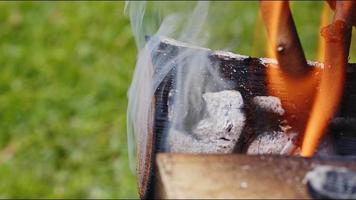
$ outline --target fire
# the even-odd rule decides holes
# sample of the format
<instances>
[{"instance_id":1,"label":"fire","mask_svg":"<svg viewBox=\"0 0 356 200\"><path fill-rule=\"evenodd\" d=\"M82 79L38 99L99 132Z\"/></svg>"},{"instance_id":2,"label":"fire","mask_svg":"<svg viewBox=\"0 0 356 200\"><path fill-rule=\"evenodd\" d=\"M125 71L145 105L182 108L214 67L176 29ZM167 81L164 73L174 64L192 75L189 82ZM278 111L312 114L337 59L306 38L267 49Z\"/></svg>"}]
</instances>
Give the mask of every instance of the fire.
<instances>
[{"instance_id":1,"label":"fire","mask_svg":"<svg viewBox=\"0 0 356 200\"><path fill-rule=\"evenodd\" d=\"M331 11L330 10L327 4L323 4L323 7L322 12L320 18L320 30L324 27L325 27L329 24L330 20ZM319 37L319 44L318 49L317 60L321 62L324 61L325 43L325 42L323 37Z\"/></svg>"},{"instance_id":2,"label":"fire","mask_svg":"<svg viewBox=\"0 0 356 200\"><path fill-rule=\"evenodd\" d=\"M272 2L261 2L262 10L269 35L268 57L277 58L279 67L270 66L267 70L267 78L269 91L271 95L278 96L281 100L287 112L286 118L293 127L292 131L296 131L301 133L302 145L301 155L308 157L313 155L323 135L326 131L329 122L336 110L342 95L345 76L346 63L345 56L346 55L343 40L344 27L342 22L338 22L322 30L325 43L320 43L318 58L324 60L324 65L310 69L301 60L305 59L304 55L295 55L303 51L300 45L298 48L298 38L293 37L293 31L286 30L294 27L294 23L289 11L288 1L274 1ZM328 23L328 10L324 8L321 18L321 25L324 26ZM285 44L284 37L286 41L293 39L293 43L285 45L289 51L281 52L279 44ZM289 21L286 22L285 17L290 17ZM306 68L306 72L302 70ZM266 16L266 9L268 14ZM282 27L284 25L289 27Z\"/></svg>"},{"instance_id":3,"label":"fire","mask_svg":"<svg viewBox=\"0 0 356 200\"><path fill-rule=\"evenodd\" d=\"M354 13L356 6L355 2L351 1L345 1L331 2L332 6L331 6L335 11L333 22L329 25L322 29L321 33L325 41L324 58L324 70L323 68L320 84L320 88L317 94L310 118L307 125L303 142L301 155L304 156L309 157L313 155L315 150L327 127L328 123L336 112L343 93L347 63L347 57L349 53L350 43L351 39L352 25L355 25L356 17Z\"/></svg>"},{"instance_id":4,"label":"fire","mask_svg":"<svg viewBox=\"0 0 356 200\"><path fill-rule=\"evenodd\" d=\"M286 111L286 119L292 126L291 132L297 132L301 133L304 131L309 115L309 110L311 109L313 102L317 84L320 77L320 68L315 68L311 69L306 73L302 75L296 76L288 70L283 70L294 66L288 66L284 63L279 62L278 66L269 66L267 69L267 82L270 94L280 98ZM264 6L268 6L269 11L268 16L264 16L265 21L267 26L267 30L269 34L269 43L267 51L267 57L275 58L279 61L277 56L278 52L278 40L282 40L279 37L283 31L281 25L280 18L286 16L285 10L282 9L289 9L288 2L280 1L275 1L271 2L262 2ZM304 66L296 66L303 68Z\"/></svg>"},{"instance_id":5,"label":"fire","mask_svg":"<svg viewBox=\"0 0 356 200\"><path fill-rule=\"evenodd\" d=\"M286 119L292 126L292 131L302 133L304 130L309 116L309 112L313 104L317 86L320 76L321 70L317 68L314 69L305 76L303 77L292 77L287 75L277 67L269 66L267 70L267 81L269 89L269 92L272 96L276 96L280 98L284 107L286 111Z\"/></svg>"},{"instance_id":6,"label":"fire","mask_svg":"<svg viewBox=\"0 0 356 200\"><path fill-rule=\"evenodd\" d=\"M273 12L270 12L270 17L271 18L267 19L268 26L270 26L270 29L269 29L271 37L269 37L271 45L268 45L267 51L267 55L272 58L276 58L276 55L275 50L277 47L273 45L276 44L278 30L279 18L281 15L281 10L282 12L284 2L280 1L274 1L276 2L271 2L269 3ZM262 2L266 4L268 2Z\"/></svg>"},{"instance_id":7,"label":"fire","mask_svg":"<svg viewBox=\"0 0 356 200\"><path fill-rule=\"evenodd\" d=\"M309 157L313 155L316 148L326 129L329 122L333 116L339 104L342 95L345 78L345 70L347 61L345 55L346 55L343 37L345 26L344 22L337 21L323 29L322 34L325 40L325 54L324 65L319 85L319 89L312 109L310 118L307 125L303 142L301 155L304 156Z\"/></svg>"}]
</instances>

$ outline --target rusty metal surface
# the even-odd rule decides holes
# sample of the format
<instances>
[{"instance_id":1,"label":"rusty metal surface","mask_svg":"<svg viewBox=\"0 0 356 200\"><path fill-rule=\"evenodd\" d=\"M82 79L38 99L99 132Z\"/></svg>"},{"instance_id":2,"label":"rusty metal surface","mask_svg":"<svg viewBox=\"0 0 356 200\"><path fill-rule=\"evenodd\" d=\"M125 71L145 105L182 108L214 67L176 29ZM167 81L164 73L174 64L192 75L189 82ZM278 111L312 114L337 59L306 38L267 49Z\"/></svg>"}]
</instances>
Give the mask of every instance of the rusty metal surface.
<instances>
[{"instance_id":1,"label":"rusty metal surface","mask_svg":"<svg viewBox=\"0 0 356 200\"><path fill-rule=\"evenodd\" d=\"M346 167L351 170L356 170L356 158L344 159L333 158L325 160L309 159L293 157L269 156L229 155L199 155L177 154L163 154L161 153L157 155L156 165L157 164L155 184L156 185L155 194L155 198L169 198L173 199L182 198L240 198L244 199L251 198L257 199L268 198L278 198L307 199L311 198L308 192L306 184L303 180L307 172L317 166L323 165L338 166Z\"/></svg>"}]
</instances>

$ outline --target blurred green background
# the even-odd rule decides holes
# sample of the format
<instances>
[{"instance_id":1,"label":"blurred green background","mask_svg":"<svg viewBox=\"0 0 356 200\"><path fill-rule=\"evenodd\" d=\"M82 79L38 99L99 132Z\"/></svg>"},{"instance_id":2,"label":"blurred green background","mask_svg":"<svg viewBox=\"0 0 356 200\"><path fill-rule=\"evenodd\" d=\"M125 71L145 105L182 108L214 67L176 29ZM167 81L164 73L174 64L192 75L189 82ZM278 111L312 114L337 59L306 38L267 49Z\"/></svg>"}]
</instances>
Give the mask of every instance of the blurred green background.
<instances>
[{"instance_id":1,"label":"blurred green background","mask_svg":"<svg viewBox=\"0 0 356 200\"><path fill-rule=\"evenodd\" d=\"M135 176L129 169L127 152L126 131L126 120L127 92L133 73L137 51L128 18L123 15L124 2L0 2L0 197L59 197L88 198L137 198ZM266 36L263 24L258 19L258 2L212 2L210 22L219 25L211 31L217 39L211 46L215 49L227 44L229 49L237 53L264 57ZM293 2L293 11L304 49L309 59L316 59L320 17L322 2L318 2ZM355 37L351 49L352 61L356 61Z\"/></svg>"}]
</instances>

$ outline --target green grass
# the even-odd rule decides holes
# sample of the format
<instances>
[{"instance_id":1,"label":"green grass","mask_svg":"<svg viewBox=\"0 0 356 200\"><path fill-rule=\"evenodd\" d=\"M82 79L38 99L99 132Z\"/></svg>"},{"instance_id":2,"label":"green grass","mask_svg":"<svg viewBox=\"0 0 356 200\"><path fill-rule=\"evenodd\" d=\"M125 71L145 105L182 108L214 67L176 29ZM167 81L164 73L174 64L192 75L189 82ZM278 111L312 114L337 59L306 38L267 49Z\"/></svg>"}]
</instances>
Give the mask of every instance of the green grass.
<instances>
[{"instance_id":1,"label":"green grass","mask_svg":"<svg viewBox=\"0 0 356 200\"><path fill-rule=\"evenodd\" d=\"M125 115L127 102L126 93L134 66L136 53L128 19L123 16L123 2L99 3L53 3L8 3L0 3L0 144L1 148L0 153L0 194L4 197L137 197L134 176L128 168L126 141Z\"/></svg>"},{"instance_id":2,"label":"green grass","mask_svg":"<svg viewBox=\"0 0 356 200\"><path fill-rule=\"evenodd\" d=\"M39 2L35 3L1 2L0 7L0 188L0 197L111 197L137 197L135 176L129 171L126 138L126 112L127 100L126 95L133 72L136 56L136 49L128 20L123 14L124 2ZM230 2L225 4L213 3L212 17L209 22L220 25L212 30L212 35L219 39L210 45L214 48L222 48L226 46L238 53L263 57L265 50L265 33L263 24L258 28L261 37L255 38L254 34L258 2L249 3L243 2ZM316 55L319 18L321 2L304 2L293 7L303 46L309 59L315 59ZM356 49L354 44L351 55Z\"/></svg>"}]
</instances>

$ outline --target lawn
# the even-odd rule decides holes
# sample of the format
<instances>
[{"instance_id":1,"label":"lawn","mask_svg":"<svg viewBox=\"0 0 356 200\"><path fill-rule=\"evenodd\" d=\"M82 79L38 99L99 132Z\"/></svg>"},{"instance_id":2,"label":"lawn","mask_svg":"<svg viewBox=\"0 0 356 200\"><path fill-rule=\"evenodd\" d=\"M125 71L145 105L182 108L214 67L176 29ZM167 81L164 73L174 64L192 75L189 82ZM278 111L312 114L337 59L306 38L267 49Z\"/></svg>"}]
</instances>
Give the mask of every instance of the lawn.
<instances>
[{"instance_id":1,"label":"lawn","mask_svg":"<svg viewBox=\"0 0 356 200\"><path fill-rule=\"evenodd\" d=\"M129 170L126 139L126 118L127 92L133 73L137 51L128 18L123 14L124 2L0 2L0 185L0 197L27 197L120 198L137 197L135 175ZM220 39L210 45L214 48L228 48L237 53L263 57L265 50L265 31L262 23L257 20L258 2L230 2L228 3L212 3L212 19L209 23L220 25L211 31L213 36ZM319 16L322 6L321 2L301 2L292 4L303 46L309 59L315 59L318 40ZM356 53L356 47L354 39L351 55ZM350 59L356 62L356 54Z\"/></svg>"},{"instance_id":2,"label":"lawn","mask_svg":"<svg viewBox=\"0 0 356 200\"><path fill-rule=\"evenodd\" d=\"M0 145L0 195L6 197L137 197L134 176L128 167L125 120L127 100L126 96L135 62L136 51L128 20L123 15L124 2L98 3L71 2L23 3L1 2L0 7Z\"/></svg>"}]
</instances>

